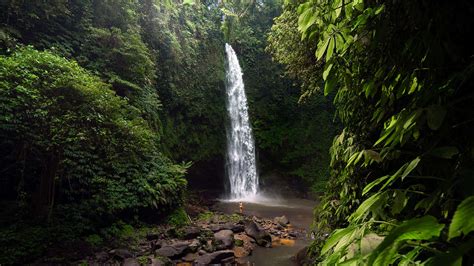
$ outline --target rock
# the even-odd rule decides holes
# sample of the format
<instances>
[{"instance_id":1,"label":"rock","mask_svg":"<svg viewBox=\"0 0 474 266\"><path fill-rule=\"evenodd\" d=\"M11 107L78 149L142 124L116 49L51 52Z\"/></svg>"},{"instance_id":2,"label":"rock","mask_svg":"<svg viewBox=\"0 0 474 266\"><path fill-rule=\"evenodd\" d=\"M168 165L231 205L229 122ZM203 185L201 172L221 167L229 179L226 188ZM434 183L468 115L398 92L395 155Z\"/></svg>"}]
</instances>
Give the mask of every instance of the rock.
<instances>
[{"instance_id":1,"label":"rock","mask_svg":"<svg viewBox=\"0 0 474 266\"><path fill-rule=\"evenodd\" d=\"M203 247L206 252L212 252L216 251L216 247L213 245L212 240L208 240L204 246Z\"/></svg>"},{"instance_id":2,"label":"rock","mask_svg":"<svg viewBox=\"0 0 474 266\"><path fill-rule=\"evenodd\" d=\"M246 223L245 228L245 233L249 236L255 239L258 238L260 231L260 230L257 226L255 222L250 221Z\"/></svg>"},{"instance_id":3,"label":"rock","mask_svg":"<svg viewBox=\"0 0 474 266\"><path fill-rule=\"evenodd\" d=\"M162 247L163 245L163 241L161 240L156 240L151 242L151 247L152 251L154 251Z\"/></svg>"},{"instance_id":4,"label":"rock","mask_svg":"<svg viewBox=\"0 0 474 266\"><path fill-rule=\"evenodd\" d=\"M160 235L159 233L149 233L146 235L146 239L149 241L155 240L159 239Z\"/></svg>"},{"instance_id":5,"label":"rock","mask_svg":"<svg viewBox=\"0 0 474 266\"><path fill-rule=\"evenodd\" d=\"M289 221L286 216L282 215L284 216L279 217L275 217L274 220L275 223L282 226L286 227L289 222Z\"/></svg>"},{"instance_id":6,"label":"rock","mask_svg":"<svg viewBox=\"0 0 474 266\"><path fill-rule=\"evenodd\" d=\"M239 247L244 245L244 244L243 240L238 239L234 239L234 244L235 246L239 246Z\"/></svg>"},{"instance_id":7,"label":"rock","mask_svg":"<svg viewBox=\"0 0 474 266\"><path fill-rule=\"evenodd\" d=\"M307 255L308 251L308 247L305 247L300 250L299 250L297 254L293 257L297 265L306 265L306 264L308 261Z\"/></svg>"},{"instance_id":8,"label":"rock","mask_svg":"<svg viewBox=\"0 0 474 266\"><path fill-rule=\"evenodd\" d=\"M209 225L209 229L213 231L213 232L217 232L223 230L231 230L235 233L239 233L244 231L244 226L241 224L236 224L229 222L230 223L220 224L213 224Z\"/></svg>"},{"instance_id":9,"label":"rock","mask_svg":"<svg viewBox=\"0 0 474 266\"><path fill-rule=\"evenodd\" d=\"M249 256L251 254L252 250L249 250L243 247L234 247L233 252L234 250L235 257L238 258Z\"/></svg>"},{"instance_id":10,"label":"rock","mask_svg":"<svg viewBox=\"0 0 474 266\"><path fill-rule=\"evenodd\" d=\"M182 260L188 262L192 262L196 260L199 256L199 254L197 253L187 253L189 254L185 254L187 255L183 257Z\"/></svg>"},{"instance_id":11,"label":"rock","mask_svg":"<svg viewBox=\"0 0 474 266\"><path fill-rule=\"evenodd\" d=\"M257 240L256 238L256 241L259 246L266 247L270 247L272 246L271 235L268 233L264 231L262 231Z\"/></svg>"},{"instance_id":12,"label":"rock","mask_svg":"<svg viewBox=\"0 0 474 266\"><path fill-rule=\"evenodd\" d=\"M164 266L173 265L173 264L170 259L169 259L165 257L156 257L151 259L151 265L154 266Z\"/></svg>"},{"instance_id":13,"label":"rock","mask_svg":"<svg viewBox=\"0 0 474 266\"><path fill-rule=\"evenodd\" d=\"M196 252L201 246L201 244L199 240L195 239L189 244L189 247L191 251L192 252Z\"/></svg>"},{"instance_id":14,"label":"rock","mask_svg":"<svg viewBox=\"0 0 474 266\"><path fill-rule=\"evenodd\" d=\"M124 260L123 265L124 266L140 266L140 264L136 259L132 258L128 258Z\"/></svg>"},{"instance_id":15,"label":"rock","mask_svg":"<svg viewBox=\"0 0 474 266\"><path fill-rule=\"evenodd\" d=\"M214 234L214 238L215 238L218 244L217 245L217 249L226 249L232 247L234 240L234 235L233 231L229 230L222 230Z\"/></svg>"},{"instance_id":16,"label":"rock","mask_svg":"<svg viewBox=\"0 0 474 266\"><path fill-rule=\"evenodd\" d=\"M194 226L188 226L182 229L183 237L183 238L188 240L191 239L195 238L200 235L201 231L202 230L198 227Z\"/></svg>"},{"instance_id":17,"label":"rock","mask_svg":"<svg viewBox=\"0 0 474 266\"><path fill-rule=\"evenodd\" d=\"M164 246L157 250L156 249L155 255L163 257L167 257L171 259L177 259L181 257L189 251L189 243L185 242L180 242L175 244L167 246Z\"/></svg>"},{"instance_id":18,"label":"rock","mask_svg":"<svg viewBox=\"0 0 474 266\"><path fill-rule=\"evenodd\" d=\"M245 234L238 234L234 236L235 240L235 241L239 241L243 244L234 248L235 256L238 258L243 256L247 256L251 254L254 248L254 246L253 242L255 242L255 240Z\"/></svg>"},{"instance_id":19,"label":"rock","mask_svg":"<svg viewBox=\"0 0 474 266\"><path fill-rule=\"evenodd\" d=\"M254 238L258 245L265 247L271 247L271 243L272 243L271 239L271 235L267 232L259 229L255 222L250 221L246 224L245 229L245 233L249 236L253 238Z\"/></svg>"},{"instance_id":20,"label":"rock","mask_svg":"<svg viewBox=\"0 0 474 266\"><path fill-rule=\"evenodd\" d=\"M229 229L231 230L235 233L239 233L244 231L245 228L244 225L240 224L232 224L231 228Z\"/></svg>"},{"instance_id":21,"label":"rock","mask_svg":"<svg viewBox=\"0 0 474 266\"><path fill-rule=\"evenodd\" d=\"M107 252L102 251L95 254L95 260L99 262L106 262L109 258L109 256Z\"/></svg>"},{"instance_id":22,"label":"rock","mask_svg":"<svg viewBox=\"0 0 474 266\"><path fill-rule=\"evenodd\" d=\"M205 250L199 250L198 253L199 255L203 255L207 253Z\"/></svg>"},{"instance_id":23,"label":"rock","mask_svg":"<svg viewBox=\"0 0 474 266\"><path fill-rule=\"evenodd\" d=\"M227 263L231 263L235 258L234 252L231 250L221 250L223 251L219 251L211 253L205 254L197 258L194 262L197 265L204 265L215 264L223 262Z\"/></svg>"},{"instance_id":24,"label":"rock","mask_svg":"<svg viewBox=\"0 0 474 266\"><path fill-rule=\"evenodd\" d=\"M109 255L110 254L114 257L123 260L127 258L131 258L135 256L128 250L126 249L114 249L110 251L109 250Z\"/></svg>"}]
</instances>

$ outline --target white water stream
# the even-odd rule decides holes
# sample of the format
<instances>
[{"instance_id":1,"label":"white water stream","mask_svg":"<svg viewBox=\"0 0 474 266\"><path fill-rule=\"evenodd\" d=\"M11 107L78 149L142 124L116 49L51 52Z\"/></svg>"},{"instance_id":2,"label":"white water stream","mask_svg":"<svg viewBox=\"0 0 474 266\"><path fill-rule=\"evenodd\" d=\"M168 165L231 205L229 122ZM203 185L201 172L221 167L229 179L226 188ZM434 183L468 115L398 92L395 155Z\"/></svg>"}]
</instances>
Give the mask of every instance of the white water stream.
<instances>
[{"instance_id":1,"label":"white water stream","mask_svg":"<svg viewBox=\"0 0 474 266\"><path fill-rule=\"evenodd\" d=\"M226 43L225 47L227 58L226 72L227 80L226 88L227 96L227 108L229 116L230 124L227 130L227 172L230 183L230 200L235 200L250 201L257 196L259 182L257 173L255 155L255 146L249 119L247 100L242 77L242 71L236 53L230 45Z\"/></svg>"}]
</instances>

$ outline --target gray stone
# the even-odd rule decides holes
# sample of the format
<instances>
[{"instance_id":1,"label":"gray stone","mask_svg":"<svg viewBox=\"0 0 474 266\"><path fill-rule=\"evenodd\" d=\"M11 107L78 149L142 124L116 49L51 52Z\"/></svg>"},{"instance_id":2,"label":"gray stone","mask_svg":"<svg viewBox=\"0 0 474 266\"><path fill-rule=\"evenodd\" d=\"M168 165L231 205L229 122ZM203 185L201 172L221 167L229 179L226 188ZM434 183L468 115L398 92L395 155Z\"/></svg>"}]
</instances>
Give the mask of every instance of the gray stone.
<instances>
[{"instance_id":1,"label":"gray stone","mask_svg":"<svg viewBox=\"0 0 474 266\"><path fill-rule=\"evenodd\" d=\"M196 252L201 246L201 244L199 240L195 239L189 244L189 247L191 251L192 252Z\"/></svg>"},{"instance_id":2,"label":"gray stone","mask_svg":"<svg viewBox=\"0 0 474 266\"><path fill-rule=\"evenodd\" d=\"M188 240L191 239L195 238L200 235L201 231L202 230L198 227L194 226L188 226L182 229L183 234L183 238Z\"/></svg>"},{"instance_id":3,"label":"gray stone","mask_svg":"<svg viewBox=\"0 0 474 266\"><path fill-rule=\"evenodd\" d=\"M128 258L124 260L123 265L124 266L139 266L140 264L136 259L132 258Z\"/></svg>"},{"instance_id":4,"label":"gray stone","mask_svg":"<svg viewBox=\"0 0 474 266\"><path fill-rule=\"evenodd\" d=\"M282 226L286 227L289 222L289 221L286 216L282 215L284 216L279 217L275 217L274 220L275 223Z\"/></svg>"},{"instance_id":5,"label":"gray stone","mask_svg":"<svg viewBox=\"0 0 474 266\"><path fill-rule=\"evenodd\" d=\"M133 253L126 249L114 249L109 252L109 254L110 254L116 258L123 260L127 258L131 258L134 257Z\"/></svg>"},{"instance_id":6,"label":"gray stone","mask_svg":"<svg viewBox=\"0 0 474 266\"><path fill-rule=\"evenodd\" d=\"M187 243L181 242L183 243L177 243L172 245L166 246L161 247L160 249L156 250L155 254L158 256L171 258L172 259L177 259L185 255L189 250L189 244Z\"/></svg>"},{"instance_id":7,"label":"gray stone","mask_svg":"<svg viewBox=\"0 0 474 266\"><path fill-rule=\"evenodd\" d=\"M223 230L231 230L235 233L243 232L244 230L244 226L240 224L236 224L229 222L228 223L220 224L213 224L209 225L209 229L214 232L217 232Z\"/></svg>"},{"instance_id":8,"label":"gray stone","mask_svg":"<svg viewBox=\"0 0 474 266\"><path fill-rule=\"evenodd\" d=\"M265 247L271 247L272 242L271 239L271 235L267 232L258 228L258 227L255 222L249 221L245 226L245 232L246 234L254 239L258 245Z\"/></svg>"},{"instance_id":9,"label":"gray stone","mask_svg":"<svg viewBox=\"0 0 474 266\"><path fill-rule=\"evenodd\" d=\"M233 231L229 230L222 230L214 234L214 238L216 239L217 243L217 249L226 249L232 247L234 240L234 236Z\"/></svg>"},{"instance_id":10,"label":"gray stone","mask_svg":"<svg viewBox=\"0 0 474 266\"><path fill-rule=\"evenodd\" d=\"M100 262L104 262L108 260L109 258L109 254L106 252L103 251L96 253L95 256L96 261Z\"/></svg>"},{"instance_id":11,"label":"gray stone","mask_svg":"<svg viewBox=\"0 0 474 266\"><path fill-rule=\"evenodd\" d=\"M199 254L195 253L188 253L187 255L182 258L182 260L188 262L192 262L196 260L199 256Z\"/></svg>"},{"instance_id":12,"label":"gray stone","mask_svg":"<svg viewBox=\"0 0 474 266\"><path fill-rule=\"evenodd\" d=\"M204 265L215 264L223 262L229 263L233 261L234 258L235 260L234 252L231 250L221 250L223 251L219 251L211 253L205 254L197 258L194 262L197 265Z\"/></svg>"}]
</instances>

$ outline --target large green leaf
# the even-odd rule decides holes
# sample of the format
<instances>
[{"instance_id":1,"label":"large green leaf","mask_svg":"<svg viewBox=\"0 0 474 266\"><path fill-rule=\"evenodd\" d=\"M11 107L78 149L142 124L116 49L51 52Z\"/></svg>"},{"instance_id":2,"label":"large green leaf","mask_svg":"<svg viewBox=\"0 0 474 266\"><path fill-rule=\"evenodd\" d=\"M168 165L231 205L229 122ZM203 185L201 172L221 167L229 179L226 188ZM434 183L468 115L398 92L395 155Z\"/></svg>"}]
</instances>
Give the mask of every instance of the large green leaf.
<instances>
[{"instance_id":1,"label":"large green leaf","mask_svg":"<svg viewBox=\"0 0 474 266\"><path fill-rule=\"evenodd\" d=\"M334 52L335 44L335 39L332 37L331 37L329 42L327 51L326 56L326 62L327 62L331 59Z\"/></svg>"},{"instance_id":2,"label":"large green leaf","mask_svg":"<svg viewBox=\"0 0 474 266\"><path fill-rule=\"evenodd\" d=\"M364 195L370 191L372 190L372 188L376 186L391 176L389 175L385 175L387 176L383 176L376 179L364 187L362 194L363 195Z\"/></svg>"},{"instance_id":3,"label":"large green leaf","mask_svg":"<svg viewBox=\"0 0 474 266\"><path fill-rule=\"evenodd\" d=\"M327 49L329 42L331 38L328 37L321 45L317 47L316 54L317 60L320 60L323 56Z\"/></svg>"},{"instance_id":4,"label":"large green leaf","mask_svg":"<svg viewBox=\"0 0 474 266\"><path fill-rule=\"evenodd\" d=\"M334 64L332 62L331 64L327 64L325 65L325 69L323 73L323 80L326 80L331 71L332 68Z\"/></svg>"},{"instance_id":5,"label":"large green leaf","mask_svg":"<svg viewBox=\"0 0 474 266\"><path fill-rule=\"evenodd\" d=\"M389 265L397 255L398 248L401 241L410 240L428 240L434 237L438 237L444 226L443 224L439 224L437 220L432 216L425 216L405 221L401 224L391 231L389 235L385 237L384 241L375 249L369 257L368 265Z\"/></svg>"},{"instance_id":6,"label":"large green leaf","mask_svg":"<svg viewBox=\"0 0 474 266\"><path fill-rule=\"evenodd\" d=\"M349 218L350 221L357 221L363 219L369 212L370 211L386 202L387 197L385 192L379 192L366 199L358 208Z\"/></svg>"},{"instance_id":7,"label":"large green leaf","mask_svg":"<svg viewBox=\"0 0 474 266\"><path fill-rule=\"evenodd\" d=\"M461 235L462 234L466 235L470 232L474 230L474 196L470 196L461 202L454 214L452 221L449 227L448 239L450 240Z\"/></svg>"},{"instance_id":8,"label":"large green leaf","mask_svg":"<svg viewBox=\"0 0 474 266\"><path fill-rule=\"evenodd\" d=\"M353 233L356 228L357 227L347 227L347 228L335 230L333 234L326 240L324 245L322 249L321 250L321 255L323 255L325 254L333 247L344 237L349 235Z\"/></svg>"},{"instance_id":9,"label":"large green leaf","mask_svg":"<svg viewBox=\"0 0 474 266\"><path fill-rule=\"evenodd\" d=\"M336 85L336 78L335 80L334 75L330 75L332 76L329 76L328 80L326 80L324 88L324 95L326 96L333 90Z\"/></svg>"}]
</instances>

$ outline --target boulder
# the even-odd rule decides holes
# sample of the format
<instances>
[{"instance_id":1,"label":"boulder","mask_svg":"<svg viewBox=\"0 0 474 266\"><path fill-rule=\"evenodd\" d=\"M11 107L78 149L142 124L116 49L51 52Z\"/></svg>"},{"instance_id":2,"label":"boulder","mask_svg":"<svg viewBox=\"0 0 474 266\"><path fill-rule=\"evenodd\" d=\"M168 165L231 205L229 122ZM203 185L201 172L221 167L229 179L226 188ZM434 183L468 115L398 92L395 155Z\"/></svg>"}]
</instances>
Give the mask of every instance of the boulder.
<instances>
[{"instance_id":1,"label":"boulder","mask_svg":"<svg viewBox=\"0 0 474 266\"><path fill-rule=\"evenodd\" d=\"M154 258L151 258L151 266L169 266L173 265L173 264L169 258L163 257L158 257Z\"/></svg>"},{"instance_id":2,"label":"boulder","mask_svg":"<svg viewBox=\"0 0 474 266\"><path fill-rule=\"evenodd\" d=\"M205 254L197 258L194 262L197 265L206 265L213 264L226 263L230 263L235 259L234 252L231 250L221 250L223 251L219 251L211 253Z\"/></svg>"},{"instance_id":3,"label":"boulder","mask_svg":"<svg viewBox=\"0 0 474 266\"><path fill-rule=\"evenodd\" d=\"M124 266L140 266L140 264L136 259L132 258L128 258L124 260L123 265Z\"/></svg>"},{"instance_id":4,"label":"boulder","mask_svg":"<svg viewBox=\"0 0 474 266\"><path fill-rule=\"evenodd\" d=\"M189 247L191 251L192 252L196 252L201 246L201 244L199 240L197 239L193 239L189 245Z\"/></svg>"},{"instance_id":5,"label":"boulder","mask_svg":"<svg viewBox=\"0 0 474 266\"><path fill-rule=\"evenodd\" d=\"M275 224L280 225L286 227L289 222L289 221L286 216L282 215L284 216L279 217L275 217L274 219L274 223L277 223Z\"/></svg>"},{"instance_id":6,"label":"boulder","mask_svg":"<svg viewBox=\"0 0 474 266\"><path fill-rule=\"evenodd\" d=\"M202 230L198 227L194 226L188 226L182 229L183 238L189 240L189 239L193 239L200 235L201 231Z\"/></svg>"},{"instance_id":7,"label":"boulder","mask_svg":"<svg viewBox=\"0 0 474 266\"><path fill-rule=\"evenodd\" d=\"M308 252L308 247L305 247L298 251L298 252L293 258L295 261L297 265L307 265L309 261L307 254Z\"/></svg>"},{"instance_id":8,"label":"boulder","mask_svg":"<svg viewBox=\"0 0 474 266\"><path fill-rule=\"evenodd\" d=\"M146 235L146 239L149 241L151 241L156 240L160 238L160 234L158 233L149 233Z\"/></svg>"},{"instance_id":9,"label":"boulder","mask_svg":"<svg viewBox=\"0 0 474 266\"><path fill-rule=\"evenodd\" d=\"M249 256L251 254L252 250L249 250L243 247L234 247L233 250L236 258L239 258Z\"/></svg>"},{"instance_id":10,"label":"boulder","mask_svg":"<svg viewBox=\"0 0 474 266\"><path fill-rule=\"evenodd\" d=\"M182 260L186 262L192 262L196 260L199 256L199 254L197 253L187 253L189 254L185 254L187 255L183 257Z\"/></svg>"},{"instance_id":11,"label":"boulder","mask_svg":"<svg viewBox=\"0 0 474 266\"><path fill-rule=\"evenodd\" d=\"M232 247L234 240L234 234L232 230L222 230L214 234L214 237L217 242L217 249L226 249Z\"/></svg>"},{"instance_id":12,"label":"boulder","mask_svg":"<svg viewBox=\"0 0 474 266\"><path fill-rule=\"evenodd\" d=\"M239 233L244 231L244 226L241 224L237 224L229 222L230 223L218 224L213 224L209 225L209 229L214 232L217 232L223 230L231 230L235 233Z\"/></svg>"},{"instance_id":13,"label":"boulder","mask_svg":"<svg viewBox=\"0 0 474 266\"><path fill-rule=\"evenodd\" d=\"M127 258L131 258L134 257L133 253L126 249L114 249L110 251L109 250L109 254L113 256L115 258L123 260Z\"/></svg>"},{"instance_id":14,"label":"boulder","mask_svg":"<svg viewBox=\"0 0 474 266\"><path fill-rule=\"evenodd\" d=\"M185 242L180 242L172 245L164 246L159 249L155 251L155 255L163 257L167 257L171 259L176 259L180 258L186 254L189 250L189 243Z\"/></svg>"},{"instance_id":15,"label":"boulder","mask_svg":"<svg viewBox=\"0 0 474 266\"><path fill-rule=\"evenodd\" d=\"M102 251L95 254L95 260L98 262L102 262L100 263L106 262L109 258L109 254L106 252Z\"/></svg>"},{"instance_id":16,"label":"boulder","mask_svg":"<svg viewBox=\"0 0 474 266\"><path fill-rule=\"evenodd\" d=\"M271 235L267 232L258 228L258 227L255 222L251 221L249 221L245 226L245 232L246 234L254 239L258 245L265 247L271 247L272 242Z\"/></svg>"}]
</instances>

